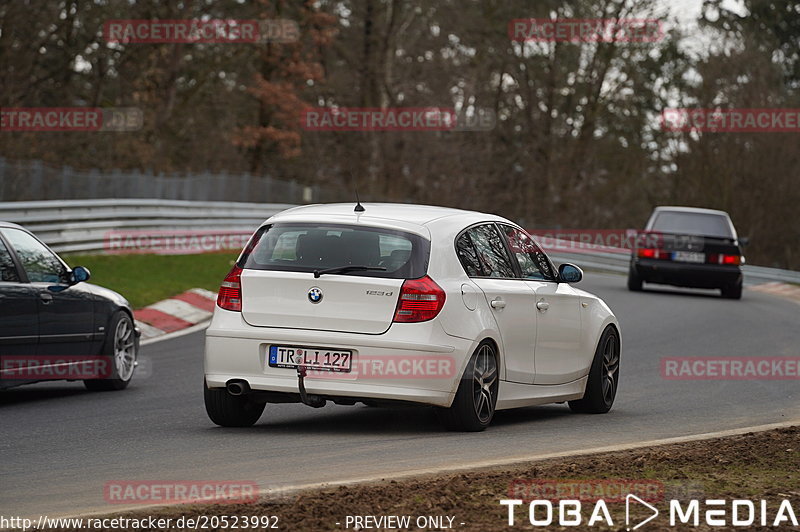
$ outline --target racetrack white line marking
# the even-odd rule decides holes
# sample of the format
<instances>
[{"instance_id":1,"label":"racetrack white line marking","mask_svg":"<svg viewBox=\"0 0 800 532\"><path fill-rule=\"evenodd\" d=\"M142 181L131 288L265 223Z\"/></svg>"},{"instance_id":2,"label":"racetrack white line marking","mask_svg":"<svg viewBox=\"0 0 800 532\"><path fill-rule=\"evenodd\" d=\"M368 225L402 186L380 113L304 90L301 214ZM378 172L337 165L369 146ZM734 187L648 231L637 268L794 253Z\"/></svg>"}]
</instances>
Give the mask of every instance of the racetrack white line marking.
<instances>
[{"instance_id":1,"label":"racetrack white line marking","mask_svg":"<svg viewBox=\"0 0 800 532\"><path fill-rule=\"evenodd\" d=\"M749 290L764 293L784 299L800 303L800 287L784 283L776 282L768 282L749 287Z\"/></svg>"},{"instance_id":2,"label":"racetrack white line marking","mask_svg":"<svg viewBox=\"0 0 800 532\"><path fill-rule=\"evenodd\" d=\"M268 496L275 493L285 496L291 493L315 489L321 489L349 485L366 484L388 480L399 480L438 474L445 474L468 471L472 472L497 467L519 465L524 463L559 458L589 455L630 450L733 436L800 425L800 420L789 421L721 431L609 446L589 449L521 456L512 458L489 460L460 465L450 465L424 469L409 470L385 474L334 481L287 486L259 491L259 496ZM170 507L178 507L182 505L140 505L115 508L114 512L123 512L143 510L153 510ZM82 518L109 514L112 510L105 508L90 511L82 514L60 516Z\"/></svg>"},{"instance_id":3,"label":"racetrack white line marking","mask_svg":"<svg viewBox=\"0 0 800 532\"><path fill-rule=\"evenodd\" d=\"M175 317L190 323L195 324L210 318L211 312L204 310L179 299L166 299L150 305L146 308L154 309Z\"/></svg>"},{"instance_id":4,"label":"racetrack white line marking","mask_svg":"<svg viewBox=\"0 0 800 532\"><path fill-rule=\"evenodd\" d=\"M217 293L206 289L200 288L193 288L188 291L204 297L210 300L216 302L217 298Z\"/></svg>"},{"instance_id":5,"label":"racetrack white line marking","mask_svg":"<svg viewBox=\"0 0 800 532\"><path fill-rule=\"evenodd\" d=\"M153 344L161 341L168 340L190 334L207 328L210 323L210 319L209 319L192 326L156 337L141 340L140 345L144 346Z\"/></svg>"},{"instance_id":6,"label":"racetrack white line marking","mask_svg":"<svg viewBox=\"0 0 800 532\"><path fill-rule=\"evenodd\" d=\"M135 320L136 326L140 329L141 333L142 342L149 339L158 337L167 334L162 330L157 328L142 321Z\"/></svg>"}]
</instances>

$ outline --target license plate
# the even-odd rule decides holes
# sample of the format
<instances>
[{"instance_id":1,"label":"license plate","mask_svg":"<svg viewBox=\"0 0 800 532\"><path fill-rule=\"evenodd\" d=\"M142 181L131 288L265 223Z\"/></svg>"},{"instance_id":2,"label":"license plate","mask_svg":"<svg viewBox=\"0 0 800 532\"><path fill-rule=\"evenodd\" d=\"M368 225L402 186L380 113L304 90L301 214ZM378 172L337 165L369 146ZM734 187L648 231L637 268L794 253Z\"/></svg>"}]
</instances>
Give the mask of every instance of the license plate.
<instances>
[{"instance_id":1,"label":"license plate","mask_svg":"<svg viewBox=\"0 0 800 532\"><path fill-rule=\"evenodd\" d=\"M287 368L295 368L302 365L311 370L338 372L350 372L352 364L352 351L346 350L297 346L288 346L272 345L269 349L268 363L270 367Z\"/></svg>"},{"instance_id":2,"label":"license plate","mask_svg":"<svg viewBox=\"0 0 800 532\"><path fill-rule=\"evenodd\" d=\"M673 261L685 262L694 263L705 263L706 257L704 253L692 252L685 252L679 251L673 253Z\"/></svg>"}]
</instances>

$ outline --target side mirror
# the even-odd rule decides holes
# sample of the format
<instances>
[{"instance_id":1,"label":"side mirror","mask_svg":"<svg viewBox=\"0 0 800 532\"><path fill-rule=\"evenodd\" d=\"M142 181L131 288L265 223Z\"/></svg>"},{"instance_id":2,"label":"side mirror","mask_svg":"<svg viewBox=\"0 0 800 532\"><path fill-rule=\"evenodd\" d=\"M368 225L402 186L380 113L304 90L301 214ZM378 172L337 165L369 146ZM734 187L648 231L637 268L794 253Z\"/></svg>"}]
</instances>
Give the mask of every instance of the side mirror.
<instances>
[{"instance_id":1,"label":"side mirror","mask_svg":"<svg viewBox=\"0 0 800 532\"><path fill-rule=\"evenodd\" d=\"M75 284L86 281L90 280L90 272L87 268L80 266L76 266L69 275L70 284Z\"/></svg>"},{"instance_id":2,"label":"side mirror","mask_svg":"<svg viewBox=\"0 0 800 532\"><path fill-rule=\"evenodd\" d=\"M749 243L749 238L747 237L739 237L738 239L738 243L742 246L747 246Z\"/></svg>"},{"instance_id":3,"label":"side mirror","mask_svg":"<svg viewBox=\"0 0 800 532\"><path fill-rule=\"evenodd\" d=\"M572 264L568 263L564 263L559 266L558 273L558 278L559 282L570 283L576 283L581 281L583 276L582 270L578 267Z\"/></svg>"}]
</instances>

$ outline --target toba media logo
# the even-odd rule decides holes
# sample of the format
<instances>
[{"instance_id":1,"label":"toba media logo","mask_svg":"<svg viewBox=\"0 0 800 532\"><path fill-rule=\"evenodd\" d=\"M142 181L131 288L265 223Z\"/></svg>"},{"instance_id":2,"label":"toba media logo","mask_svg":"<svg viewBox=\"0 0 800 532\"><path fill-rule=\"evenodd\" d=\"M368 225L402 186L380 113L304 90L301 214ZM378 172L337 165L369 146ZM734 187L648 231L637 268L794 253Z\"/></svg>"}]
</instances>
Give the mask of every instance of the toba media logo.
<instances>
[{"instance_id":1,"label":"toba media logo","mask_svg":"<svg viewBox=\"0 0 800 532\"><path fill-rule=\"evenodd\" d=\"M757 526L781 529L798 526L797 513L788 499L777 501L736 499L732 500L718 499L669 500L667 510L662 514L656 506L633 494L628 494L625 498L624 520L620 514L614 519L607 503L603 498L587 505L578 499L563 499L556 502L549 499L537 499L529 502L527 512L522 508L524 500L518 499L501 499L499 505L507 507L508 526L524 525L524 518L518 520L518 514L526 513L527 520L533 527L549 527L554 526L619 527L623 521L627 530L637 530L661 516L661 521L667 519L669 527L682 526L699 526L703 524L710 527L749 528Z\"/></svg>"}]
</instances>

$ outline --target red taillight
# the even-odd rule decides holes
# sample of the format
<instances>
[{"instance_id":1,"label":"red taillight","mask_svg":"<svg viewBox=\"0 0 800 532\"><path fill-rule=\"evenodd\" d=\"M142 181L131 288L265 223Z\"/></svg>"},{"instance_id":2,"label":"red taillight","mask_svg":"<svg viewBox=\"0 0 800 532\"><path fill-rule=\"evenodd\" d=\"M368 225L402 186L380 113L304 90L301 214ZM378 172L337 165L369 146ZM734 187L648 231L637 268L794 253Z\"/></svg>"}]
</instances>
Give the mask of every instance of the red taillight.
<instances>
[{"instance_id":1,"label":"red taillight","mask_svg":"<svg viewBox=\"0 0 800 532\"><path fill-rule=\"evenodd\" d=\"M241 284L240 277L242 270L238 265L234 265L223 281L220 287L217 300L217 304L220 308L231 311L241 312L242 308Z\"/></svg>"},{"instance_id":2,"label":"red taillight","mask_svg":"<svg viewBox=\"0 0 800 532\"><path fill-rule=\"evenodd\" d=\"M721 254L710 254L708 257L707 262L713 264L735 265L739 265L743 264L743 257L739 255Z\"/></svg>"},{"instance_id":3,"label":"red taillight","mask_svg":"<svg viewBox=\"0 0 800 532\"><path fill-rule=\"evenodd\" d=\"M663 253L660 249L646 248L638 248L637 253L638 257L642 258L646 258L659 259Z\"/></svg>"},{"instance_id":4,"label":"red taillight","mask_svg":"<svg viewBox=\"0 0 800 532\"><path fill-rule=\"evenodd\" d=\"M430 320L436 317L441 310L445 302L445 293L430 277L426 276L419 279L404 281L401 290L393 321L401 323L421 322Z\"/></svg>"}]
</instances>

